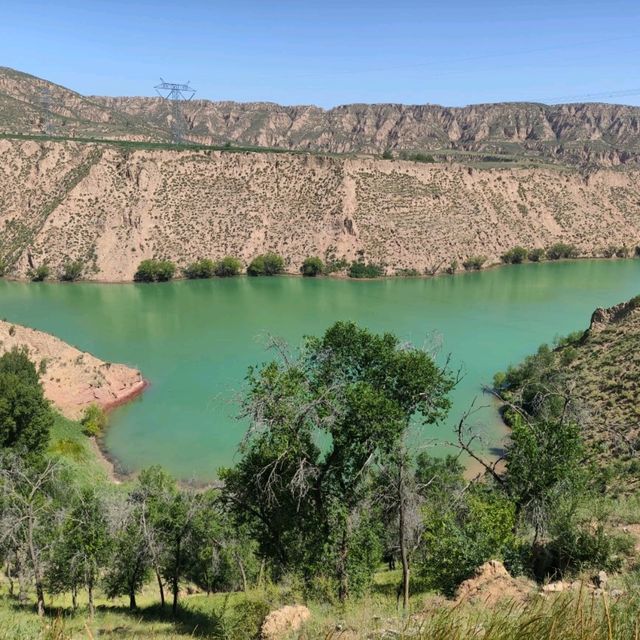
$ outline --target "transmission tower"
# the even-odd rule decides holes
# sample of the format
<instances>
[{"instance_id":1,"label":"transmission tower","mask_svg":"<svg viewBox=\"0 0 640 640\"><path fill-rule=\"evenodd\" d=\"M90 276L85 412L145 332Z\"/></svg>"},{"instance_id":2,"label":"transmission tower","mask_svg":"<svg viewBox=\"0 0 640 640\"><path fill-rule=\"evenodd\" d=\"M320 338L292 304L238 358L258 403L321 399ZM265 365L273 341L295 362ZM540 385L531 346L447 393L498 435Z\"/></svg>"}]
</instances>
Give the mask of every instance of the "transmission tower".
<instances>
[{"instance_id":1,"label":"transmission tower","mask_svg":"<svg viewBox=\"0 0 640 640\"><path fill-rule=\"evenodd\" d=\"M49 87L45 85L40 89L40 106L42 113L41 128L44 135L49 136L53 135L53 127L51 105L51 96Z\"/></svg>"},{"instance_id":2,"label":"transmission tower","mask_svg":"<svg viewBox=\"0 0 640 640\"><path fill-rule=\"evenodd\" d=\"M189 82L183 84L169 83L160 78L161 83L154 87L159 96L165 100L171 102L172 120L172 141L176 144L183 142L184 134L184 120L182 112L182 103L190 101L195 94L196 90L189 86Z\"/></svg>"}]
</instances>

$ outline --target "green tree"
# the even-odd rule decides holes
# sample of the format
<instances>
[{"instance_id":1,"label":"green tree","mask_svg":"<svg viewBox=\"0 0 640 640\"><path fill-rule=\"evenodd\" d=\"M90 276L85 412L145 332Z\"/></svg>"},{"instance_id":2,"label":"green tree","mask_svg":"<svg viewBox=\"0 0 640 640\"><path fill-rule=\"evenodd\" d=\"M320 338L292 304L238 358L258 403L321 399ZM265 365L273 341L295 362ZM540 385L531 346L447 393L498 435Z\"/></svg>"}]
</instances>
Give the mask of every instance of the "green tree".
<instances>
[{"instance_id":1,"label":"green tree","mask_svg":"<svg viewBox=\"0 0 640 640\"><path fill-rule=\"evenodd\" d=\"M30 274L31 280L35 282L39 282L43 281L49 277L50 273L50 269L48 265L44 264L32 270L31 270Z\"/></svg>"},{"instance_id":2,"label":"green tree","mask_svg":"<svg viewBox=\"0 0 640 640\"><path fill-rule=\"evenodd\" d=\"M49 433L54 421L54 416L48 401L44 397L35 366L29 359L26 349L15 348L0 357L0 447L13 449L34 456L42 454L48 445Z\"/></svg>"},{"instance_id":3,"label":"green tree","mask_svg":"<svg viewBox=\"0 0 640 640\"><path fill-rule=\"evenodd\" d=\"M303 276L314 277L320 275L324 272L324 264L319 257L309 257L304 260L303 264L300 269Z\"/></svg>"},{"instance_id":4,"label":"green tree","mask_svg":"<svg viewBox=\"0 0 640 640\"><path fill-rule=\"evenodd\" d=\"M509 264L520 264L526 259L529 254L528 250L525 247L517 246L504 253L501 257L502 262Z\"/></svg>"},{"instance_id":5,"label":"green tree","mask_svg":"<svg viewBox=\"0 0 640 640\"><path fill-rule=\"evenodd\" d=\"M371 278L377 278L384 275L384 269L382 266L371 263L366 263L362 261L353 261L349 267L348 273L349 277L358 279Z\"/></svg>"},{"instance_id":6,"label":"green tree","mask_svg":"<svg viewBox=\"0 0 640 640\"><path fill-rule=\"evenodd\" d=\"M78 280L82 275L83 270L83 266L82 261L76 260L69 262L65 263L62 273L60 275L60 279L63 281L69 281L69 282Z\"/></svg>"},{"instance_id":7,"label":"green tree","mask_svg":"<svg viewBox=\"0 0 640 640\"><path fill-rule=\"evenodd\" d=\"M80 422L86 435L95 437L101 435L106 427L107 423L107 418L103 409L98 404L92 404L85 408L82 418Z\"/></svg>"},{"instance_id":8,"label":"green tree","mask_svg":"<svg viewBox=\"0 0 640 640\"><path fill-rule=\"evenodd\" d=\"M140 263L134 277L134 281L139 282L153 282L157 281L162 282L167 281L172 279L175 273L176 268L174 263L169 260L146 259Z\"/></svg>"},{"instance_id":9,"label":"green tree","mask_svg":"<svg viewBox=\"0 0 640 640\"><path fill-rule=\"evenodd\" d=\"M207 279L213 277L216 267L215 263L210 259L205 258L196 261L185 268L184 271L185 277L192 279Z\"/></svg>"},{"instance_id":10,"label":"green tree","mask_svg":"<svg viewBox=\"0 0 640 640\"><path fill-rule=\"evenodd\" d=\"M446 397L453 383L424 351L403 346L393 334L376 335L351 323L337 322L320 338L307 338L298 358L291 358L281 346L281 358L258 369L250 370L243 414L251 420L250 432L241 450L242 458L236 467L224 471L225 494L240 520L249 524L264 554L283 570L300 568L309 575L326 572L326 557L331 559L340 599L345 600L352 586L361 586L362 581L351 582L355 574L371 576L372 566L354 568L355 558L368 562L372 556L362 545L379 539L361 530L363 506L369 496L371 471L375 463L392 454L414 418L430 424L445 415L450 404ZM316 442L327 442L326 449L320 448Z\"/></svg>"},{"instance_id":11,"label":"green tree","mask_svg":"<svg viewBox=\"0 0 640 640\"><path fill-rule=\"evenodd\" d=\"M248 275L253 276L271 276L279 274L284 271L284 261L282 257L273 252L269 252L258 256L252 260L247 270Z\"/></svg>"},{"instance_id":12,"label":"green tree","mask_svg":"<svg viewBox=\"0 0 640 640\"><path fill-rule=\"evenodd\" d=\"M238 275L242 268L242 264L240 260L234 257L226 256L217 262L215 268L215 275L219 277L230 277Z\"/></svg>"}]
</instances>

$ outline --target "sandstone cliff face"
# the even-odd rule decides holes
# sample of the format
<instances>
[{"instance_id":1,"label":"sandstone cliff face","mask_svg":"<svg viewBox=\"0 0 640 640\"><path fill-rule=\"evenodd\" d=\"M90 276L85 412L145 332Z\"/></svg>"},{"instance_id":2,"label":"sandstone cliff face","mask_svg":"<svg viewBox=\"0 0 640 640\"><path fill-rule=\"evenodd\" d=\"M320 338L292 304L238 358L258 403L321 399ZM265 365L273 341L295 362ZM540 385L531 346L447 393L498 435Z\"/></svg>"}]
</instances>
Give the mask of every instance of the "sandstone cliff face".
<instances>
[{"instance_id":1,"label":"sandstone cliff face","mask_svg":"<svg viewBox=\"0 0 640 640\"><path fill-rule=\"evenodd\" d=\"M545 105L530 103L482 104L453 109L436 105L352 104L326 110L313 106L283 106L271 103L242 103L195 100L183 105L183 128L189 142L218 145L230 142L242 146L258 146L337 153L381 154L385 150L416 152L432 151L505 155L516 159L533 158L555 163L608 166L639 163L640 154L640 107L600 104ZM150 141L170 140L173 117L171 106L160 98L131 98L85 97L58 85L0 66L0 133L19 134L44 134L48 125L55 136ZM45 88L50 96L48 112L43 101Z\"/></svg>"},{"instance_id":2,"label":"sandstone cliff face","mask_svg":"<svg viewBox=\"0 0 640 640\"><path fill-rule=\"evenodd\" d=\"M166 256L182 267L197 258L236 255L246 262L265 250L276 250L286 258L289 272L297 273L302 260L311 255L365 259L386 264L389 274L402 267L433 271L474 255L487 255L492 262L512 246L543 247L557 241L574 242L585 255L593 255L610 245L640 245L640 171L602 169L586 176L576 171L554 168L471 169L460 165L428 164L353 157L327 157L299 154L239 153L215 151L125 150L111 145L0 140L0 256L9 266L9 275L23 277L34 267L47 262L55 275L68 260L82 260L87 278L104 281L130 280L141 259Z\"/></svg>"}]
</instances>

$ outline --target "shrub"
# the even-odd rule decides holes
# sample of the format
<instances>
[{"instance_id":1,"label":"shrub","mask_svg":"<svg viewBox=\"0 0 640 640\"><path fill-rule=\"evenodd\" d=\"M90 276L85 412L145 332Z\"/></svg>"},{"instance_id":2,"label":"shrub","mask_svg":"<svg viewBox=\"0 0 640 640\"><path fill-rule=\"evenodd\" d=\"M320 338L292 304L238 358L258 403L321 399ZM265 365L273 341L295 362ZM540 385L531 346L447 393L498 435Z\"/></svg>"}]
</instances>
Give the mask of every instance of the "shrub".
<instances>
[{"instance_id":1,"label":"shrub","mask_svg":"<svg viewBox=\"0 0 640 640\"><path fill-rule=\"evenodd\" d=\"M616 252L616 256L619 258L628 258L630 254L630 249L625 245L622 246L617 248Z\"/></svg>"},{"instance_id":2,"label":"shrub","mask_svg":"<svg viewBox=\"0 0 640 640\"><path fill-rule=\"evenodd\" d=\"M240 260L234 257L226 256L216 263L215 268L215 275L219 277L230 277L238 275L242 267L242 264Z\"/></svg>"},{"instance_id":3,"label":"shrub","mask_svg":"<svg viewBox=\"0 0 640 640\"><path fill-rule=\"evenodd\" d=\"M325 266L325 273L329 274L332 273L343 271L348 268L349 264L347 260L343 257L338 259L333 258L328 260Z\"/></svg>"},{"instance_id":4,"label":"shrub","mask_svg":"<svg viewBox=\"0 0 640 640\"><path fill-rule=\"evenodd\" d=\"M60 278L63 281L67 281L69 282L78 280L81 277L83 269L83 265L81 261L77 260L75 261L67 262L64 266Z\"/></svg>"},{"instance_id":5,"label":"shrub","mask_svg":"<svg viewBox=\"0 0 640 640\"><path fill-rule=\"evenodd\" d=\"M528 260L532 262L539 262L543 260L545 256L545 250L541 248L534 248L529 251L528 256Z\"/></svg>"},{"instance_id":6,"label":"shrub","mask_svg":"<svg viewBox=\"0 0 640 640\"><path fill-rule=\"evenodd\" d=\"M348 273L349 277L358 279L373 278L384 276L384 270L382 266L371 263L367 263L360 261L353 261L349 267Z\"/></svg>"},{"instance_id":7,"label":"shrub","mask_svg":"<svg viewBox=\"0 0 640 640\"><path fill-rule=\"evenodd\" d=\"M324 265L322 261L319 257L307 257L304 262L300 269L303 276L314 277L323 273L324 269Z\"/></svg>"},{"instance_id":8,"label":"shrub","mask_svg":"<svg viewBox=\"0 0 640 640\"><path fill-rule=\"evenodd\" d=\"M457 271L459 266L458 261L454 259L454 261L453 259L447 268L446 267L446 272L450 275L454 275Z\"/></svg>"},{"instance_id":9,"label":"shrub","mask_svg":"<svg viewBox=\"0 0 640 640\"><path fill-rule=\"evenodd\" d=\"M185 277L192 279L200 279L211 278L214 274L216 265L214 263L211 259L204 258L196 261L185 268L184 273Z\"/></svg>"},{"instance_id":10,"label":"shrub","mask_svg":"<svg viewBox=\"0 0 640 640\"><path fill-rule=\"evenodd\" d=\"M50 273L50 268L46 265L41 265L30 272L30 276L32 281L37 282L45 281L44 280L49 277Z\"/></svg>"},{"instance_id":11,"label":"shrub","mask_svg":"<svg viewBox=\"0 0 640 640\"><path fill-rule=\"evenodd\" d=\"M386 148L388 149L385 149L382 155L382 158L388 160L393 159L393 154L391 150L392 149Z\"/></svg>"},{"instance_id":12,"label":"shrub","mask_svg":"<svg viewBox=\"0 0 640 640\"><path fill-rule=\"evenodd\" d=\"M418 270L414 268L400 268L396 270L396 275L402 277L418 277L420 274Z\"/></svg>"},{"instance_id":13,"label":"shrub","mask_svg":"<svg viewBox=\"0 0 640 640\"><path fill-rule=\"evenodd\" d=\"M84 433L89 436L99 436L105 429L107 422L106 415L102 408L95 404L90 404L85 410L81 422Z\"/></svg>"},{"instance_id":14,"label":"shrub","mask_svg":"<svg viewBox=\"0 0 640 640\"><path fill-rule=\"evenodd\" d=\"M523 262L528 256L528 252L525 248L520 246L516 246L505 253L501 257L502 262L506 264L519 264Z\"/></svg>"},{"instance_id":15,"label":"shrub","mask_svg":"<svg viewBox=\"0 0 640 640\"><path fill-rule=\"evenodd\" d=\"M468 271L477 270L481 270L487 259L485 256L474 256L469 258L463 262L463 267Z\"/></svg>"},{"instance_id":16,"label":"shrub","mask_svg":"<svg viewBox=\"0 0 640 640\"><path fill-rule=\"evenodd\" d=\"M251 276L269 276L276 275L283 272L284 268L284 259L276 253L270 252L254 258L247 269L247 273Z\"/></svg>"},{"instance_id":17,"label":"shrub","mask_svg":"<svg viewBox=\"0 0 640 640\"><path fill-rule=\"evenodd\" d=\"M171 279L175 272L175 267L174 263L168 260L146 259L141 262L134 276L134 281L141 282L167 281Z\"/></svg>"},{"instance_id":18,"label":"shrub","mask_svg":"<svg viewBox=\"0 0 640 640\"><path fill-rule=\"evenodd\" d=\"M573 245L562 243L555 243L555 244L546 249L546 256L549 260L553 260L575 258L578 256L578 249Z\"/></svg>"},{"instance_id":19,"label":"shrub","mask_svg":"<svg viewBox=\"0 0 640 640\"><path fill-rule=\"evenodd\" d=\"M6 273L8 269L8 263L5 259L1 258L0 259L0 277L4 276Z\"/></svg>"}]
</instances>

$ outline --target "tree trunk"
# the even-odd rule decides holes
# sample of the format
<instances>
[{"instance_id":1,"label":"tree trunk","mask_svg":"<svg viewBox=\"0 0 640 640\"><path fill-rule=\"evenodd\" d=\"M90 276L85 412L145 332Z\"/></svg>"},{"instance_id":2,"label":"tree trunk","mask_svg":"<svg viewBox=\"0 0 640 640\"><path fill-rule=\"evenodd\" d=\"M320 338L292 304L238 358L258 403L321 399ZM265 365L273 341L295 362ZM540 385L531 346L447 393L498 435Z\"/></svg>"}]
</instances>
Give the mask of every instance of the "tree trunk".
<instances>
[{"instance_id":1,"label":"tree trunk","mask_svg":"<svg viewBox=\"0 0 640 640\"><path fill-rule=\"evenodd\" d=\"M339 598L340 602L345 602L349 594L349 587L347 563L348 553L348 535L347 526L343 527L342 539L340 544L338 566L339 588Z\"/></svg>"},{"instance_id":2,"label":"tree trunk","mask_svg":"<svg viewBox=\"0 0 640 640\"><path fill-rule=\"evenodd\" d=\"M248 588L247 581L246 572L241 557L236 553L236 560L241 574L243 591L246 593Z\"/></svg>"},{"instance_id":3,"label":"tree trunk","mask_svg":"<svg viewBox=\"0 0 640 640\"><path fill-rule=\"evenodd\" d=\"M129 589L129 609L133 611L133 610L137 609L137 607L135 589L132 583Z\"/></svg>"},{"instance_id":4,"label":"tree trunk","mask_svg":"<svg viewBox=\"0 0 640 640\"><path fill-rule=\"evenodd\" d=\"M399 476L398 480L399 496L399 545L402 568L402 588L403 608L406 612L409 604L409 588L410 572L408 554L407 549L405 495L404 476L404 460L399 463Z\"/></svg>"},{"instance_id":5,"label":"tree trunk","mask_svg":"<svg viewBox=\"0 0 640 640\"><path fill-rule=\"evenodd\" d=\"M72 607L75 612L77 609L77 588L74 584L71 589L72 601Z\"/></svg>"},{"instance_id":6,"label":"tree trunk","mask_svg":"<svg viewBox=\"0 0 640 640\"><path fill-rule=\"evenodd\" d=\"M93 585L91 581L87 584L88 597L88 601L90 617L93 619L95 610L94 606L93 593Z\"/></svg>"},{"instance_id":7,"label":"tree trunk","mask_svg":"<svg viewBox=\"0 0 640 640\"><path fill-rule=\"evenodd\" d=\"M174 617L177 614L178 602L179 580L181 568L180 564L181 556L181 541L177 539L176 548L175 563L174 567L174 572L172 578L173 601L172 606L172 613Z\"/></svg>"},{"instance_id":8,"label":"tree trunk","mask_svg":"<svg viewBox=\"0 0 640 640\"><path fill-rule=\"evenodd\" d=\"M29 518L28 536L29 550L34 576L36 590L37 604L37 611L39 616L43 618L45 611L45 605L43 584L38 555L35 548L33 532L33 520Z\"/></svg>"},{"instance_id":9,"label":"tree trunk","mask_svg":"<svg viewBox=\"0 0 640 640\"><path fill-rule=\"evenodd\" d=\"M165 598L163 585L161 576L157 568L155 570L159 590L161 605L164 609L165 603Z\"/></svg>"}]
</instances>

